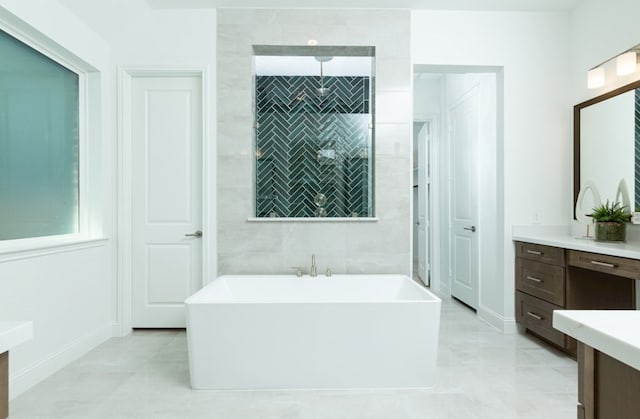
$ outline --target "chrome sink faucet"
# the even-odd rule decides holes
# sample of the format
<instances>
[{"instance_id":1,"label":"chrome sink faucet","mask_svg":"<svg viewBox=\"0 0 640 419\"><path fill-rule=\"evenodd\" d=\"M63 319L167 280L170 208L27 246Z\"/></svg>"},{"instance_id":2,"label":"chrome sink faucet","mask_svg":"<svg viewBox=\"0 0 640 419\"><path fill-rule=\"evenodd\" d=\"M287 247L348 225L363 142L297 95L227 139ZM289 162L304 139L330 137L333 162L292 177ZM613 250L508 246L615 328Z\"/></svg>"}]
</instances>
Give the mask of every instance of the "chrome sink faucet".
<instances>
[{"instance_id":1,"label":"chrome sink faucet","mask_svg":"<svg viewBox=\"0 0 640 419\"><path fill-rule=\"evenodd\" d=\"M317 277L317 267L316 258L315 254L312 254L312 262L310 270L310 276L313 277Z\"/></svg>"}]
</instances>

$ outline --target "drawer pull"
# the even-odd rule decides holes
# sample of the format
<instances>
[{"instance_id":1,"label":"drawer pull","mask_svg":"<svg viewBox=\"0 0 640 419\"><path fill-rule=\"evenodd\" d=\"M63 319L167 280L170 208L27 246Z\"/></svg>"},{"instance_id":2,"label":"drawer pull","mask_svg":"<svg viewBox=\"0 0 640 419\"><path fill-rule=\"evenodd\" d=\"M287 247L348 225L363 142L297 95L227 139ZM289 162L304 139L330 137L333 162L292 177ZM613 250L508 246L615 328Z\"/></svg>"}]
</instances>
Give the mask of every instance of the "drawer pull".
<instances>
[{"instance_id":1,"label":"drawer pull","mask_svg":"<svg viewBox=\"0 0 640 419\"><path fill-rule=\"evenodd\" d=\"M542 321L543 319L542 317L536 314L531 312L527 312L527 315L539 321Z\"/></svg>"},{"instance_id":2,"label":"drawer pull","mask_svg":"<svg viewBox=\"0 0 640 419\"><path fill-rule=\"evenodd\" d=\"M540 283L545 282L543 280L535 277L529 276L527 276L527 279L537 283Z\"/></svg>"},{"instance_id":3,"label":"drawer pull","mask_svg":"<svg viewBox=\"0 0 640 419\"><path fill-rule=\"evenodd\" d=\"M543 252L531 250L527 250L527 253L540 256L541 254L542 256Z\"/></svg>"},{"instance_id":4,"label":"drawer pull","mask_svg":"<svg viewBox=\"0 0 640 419\"><path fill-rule=\"evenodd\" d=\"M595 265L600 266L611 268L616 268L617 266L617 265L609 263L597 261L591 261L591 263Z\"/></svg>"}]
</instances>

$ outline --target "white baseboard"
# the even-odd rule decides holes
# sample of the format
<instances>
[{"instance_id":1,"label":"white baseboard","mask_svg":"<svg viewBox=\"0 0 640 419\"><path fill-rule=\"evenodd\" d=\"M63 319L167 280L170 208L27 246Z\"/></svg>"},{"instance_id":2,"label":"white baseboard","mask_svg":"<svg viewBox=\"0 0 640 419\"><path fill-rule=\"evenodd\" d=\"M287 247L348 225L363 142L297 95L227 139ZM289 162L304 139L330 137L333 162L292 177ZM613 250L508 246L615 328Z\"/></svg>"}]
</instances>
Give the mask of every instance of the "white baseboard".
<instances>
[{"instance_id":1,"label":"white baseboard","mask_svg":"<svg viewBox=\"0 0 640 419\"><path fill-rule=\"evenodd\" d=\"M113 325L110 323L93 332L81 337L70 343L58 351L50 354L44 358L33 363L29 366L11 374L9 378L10 399L13 399L69 364L87 353L113 336Z\"/></svg>"},{"instance_id":2,"label":"white baseboard","mask_svg":"<svg viewBox=\"0 0 640 419\"><path fill-rule=\"evenodd\" d=\"M124 329L123 323L113 323L112 328L112 336L115 337L123 337L128 335L132 333L133 329L129 327L130 328Z\"/></svg>"},{"instance_id":3,"label":"white baseboard","mask_svg":"<svg viewBox=\"0 0 640 419\"><path fill-rule=\"evenodd\" d=\"M499 314L483 306L480 306L477 311L478 318L479 318L493 327L497 329L501 332L505 334L512 334L517 333L517 329L516 325L515 318L505 318Z\"/></svg>"}]
</instances>

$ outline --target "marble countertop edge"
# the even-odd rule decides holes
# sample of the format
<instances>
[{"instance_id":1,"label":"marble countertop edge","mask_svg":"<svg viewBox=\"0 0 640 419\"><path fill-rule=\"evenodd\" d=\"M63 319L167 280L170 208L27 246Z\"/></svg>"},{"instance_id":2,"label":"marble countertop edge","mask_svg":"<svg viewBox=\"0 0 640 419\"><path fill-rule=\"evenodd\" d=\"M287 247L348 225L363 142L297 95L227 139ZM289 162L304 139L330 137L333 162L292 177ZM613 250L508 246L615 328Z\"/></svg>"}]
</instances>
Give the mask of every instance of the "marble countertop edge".
<instances>
[{"instance_id":1,"label":"marble countertop edge","mask_svg":"<svg viewBox=\"0 0 640 419\"><path fill-rule=\"evenodd\" d=\"M16 346L29 340L33 337L33 321L0 321L0 354L8 351Z\"/></svg>"},{"instance_id":2,"label":"marble countertop edge","mask_svg":"<svg viewBox=\"0 0 640 419\"><path fill-rule=\"evenodd\" d=\"M518 241L563 248L580 251L636 259L640 259L640 243L632 242L599 242L592 239L572 235L570 229L559 226L513 226L512 239Z\"/></svg>"},{"instance_id":3,"label":"marble countertop edge","mask_svg":"<svg viewBox=\"0 0 640 419\"><path fill-rule=\"evenodd\" d=\"M616 359L640 371L640 311L634 310L555 310L553 314L553 327L583 343Z\"/></svg>"}]
</instances>

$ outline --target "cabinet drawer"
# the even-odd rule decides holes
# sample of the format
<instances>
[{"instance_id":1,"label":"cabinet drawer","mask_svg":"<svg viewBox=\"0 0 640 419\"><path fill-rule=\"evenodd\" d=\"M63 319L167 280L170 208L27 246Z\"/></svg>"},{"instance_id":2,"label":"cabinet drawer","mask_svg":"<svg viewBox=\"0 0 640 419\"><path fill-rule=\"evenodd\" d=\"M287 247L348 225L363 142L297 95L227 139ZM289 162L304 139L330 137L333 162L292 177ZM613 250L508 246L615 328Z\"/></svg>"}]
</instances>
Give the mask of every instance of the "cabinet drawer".
<instances>
[{"instance_id":1,"label":"cabinet drawer","mask_svg":"<svg viewBox=\"0 0 640 419\"><path fill-rule=\"evenodd\" d=\"M565 249L531 243L520 242L516 242L516 255L520 257L545 263L561 266L565 266Z\"/></svg>"},{"instance_id":2,"label":"cabinet drawer","mask_svg":"<svg viewBox=\"0 0 640 419\"><path fill-rule=\"evenodd\" d=\"M516 295L516 320L526 328L551 342L564 348L566 347L566 338L564 334L552 327L552 318L553 310L563 308L546 302L538 298L530 296L517 290Z\"/></svg>"},{"instance_id":3,"label":"cabinet drawer","mask_svg":"<svg viewBox=\"0 0 640 419\"><path fill-rule=\"evenodd\" d=\"M516 258L516 288L521 291L559 306L564 306L565 302L565 268L561 266L547 264L522 258Z\"/></svg>"},{"instance_id":4,"label":"cabinet drawer","mask_svg":"<svg viewBox=\"0 0 640 419\"><path fill-rule=\"evenodd\" d=\"M578 251L572 250L568 250L568 263L569 265L622 277L634 279L640 278L640 260L630 259L614 256L604 255Z\"/></svg>"}]
</instances>

